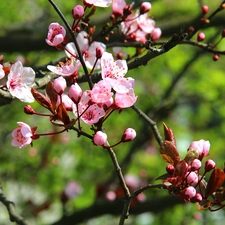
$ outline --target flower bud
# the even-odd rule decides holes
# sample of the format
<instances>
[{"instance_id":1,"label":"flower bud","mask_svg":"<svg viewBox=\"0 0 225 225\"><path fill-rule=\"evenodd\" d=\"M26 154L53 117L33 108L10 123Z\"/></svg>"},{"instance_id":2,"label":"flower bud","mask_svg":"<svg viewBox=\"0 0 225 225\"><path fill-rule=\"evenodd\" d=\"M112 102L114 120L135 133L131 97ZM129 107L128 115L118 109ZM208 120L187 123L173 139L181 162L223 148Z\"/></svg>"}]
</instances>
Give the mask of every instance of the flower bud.
<instances>
[{"instance_id":1,"label":"flower bud","mask_svg":"<svg viewBox=\"0 0 225 225\"><path fill-rule=\"evenodd\" d=\"M199 170L201 167L201 161L198 159L194 159L191 164L191 169L194 170Z\"/></svg>"},{"instance_id":2,"label":"flower bud","mask_svg":"<svg viewBox=\"0 0 225 225\"><path fill-rule=\"evenodd\" d=\"M196 189L194 187L190 186L186 188L185 191L185 195L190 199L194 197L195 197L196 193Z\"/></svg>"},{"instance_id":3,"label":"flower bud","mask_svg":"<svg viewBox=\"0 0 225 225\"><path fill-rule=\"evenodd\" d=\"M190 172L189 174L188 172L186 179L188 184L192 186L196 185L198 182L198 175L194 172Z\"/></svg>"},{"instance_id":4,"label":"flower bud","mask_svg":"<svg viewBox=\"0 0 225 225\"><path fill-rule=\"evenodd\" d=\"M219 55L215 54L213 57L213 61L218 61L219 57Z\"/></svg>"},{"instance_id":5,"label":"flower bud","mask_svg":"<svg viewBox=\"0 0 225 225\"><path fill-rule=\"evenodd\" d=\"M201 32L199 33L198 34L197 38L198 42L199 42L203 41L205 38L205 34L202 32Z\"/></svg>"},{"instance_id":6,"label":"flower bud","mask_svg":"<svg viewBox=\"0 0 225 225\"><path fill-rule=\"evenodd\" d=\"M216 167L216 163L212 160L210 159L206 161L205 164L205 172L209 172L210 171Z\"/></svg>"},{"instance_id":7,"label":"flower bud","mask_svg":"<svg viewBox=\"0 0 225 225\"><path fill-rule=\"evenodd\" d=\"M101 58L103 53L104 53L104 49L100 46L99 45L96 49L96 58L99 59Z\"/></svg>"},{"instance_id":8,"label":"flower bud","mask_svg":"<svg viewBox=\"0 0 225 225\"><path fill-rule=\"evenodd\" d=\"M156 41L157 40L161 37L162 33L161 29L159 28L154 28L151 33L151 37L152 41Z\"/></svg>"},{"instance_id":9,"label":"flower bud","mask_svg":"<svg viewBox=\"0 0 225 225\"><path fill-rule=\"evenodd\" d=\"M131 128L127 128L124 132L122 137L121 140L123 142L128 142L133 140L136 136L136 131L135 130Z\"/></svg>"},{"instance_id":10,"label":"flower bud","mask_svg":"<svg viewBox=\"0 0 225 225\"><path fill-rule=\"evenodd\" d=\"M63 77L59 77L55 79L53 83L53 87L56 93L60 95L64 92L67 87L66 81Z\"/></svg>"},{"instance_id":11,"label":"flower bud","mask_svg":"<svg viewBox=\"0 0 225 225\"><path fill-rule=\"evenodd\" d=\"M34 109L29 105L25 105L27 106L24 106L24 112L29 115L32 115L36 113Z\"/></svg>"},{"instance_id":12,"label":"flower bud","mask_svg":"<svg viewBox=\"0 0 225 225\"><path fill-rule=\"evenodd\" d=\"M204 15L208 13L209 9L210 8L206 5L203 5L201 9L202 9L202 14Z\"/></svg>"},{"instance_id":13,"label":"flower bud","mask_svg":"<svg viewBox=\"0 0 225 225\"><path fill-rule=\"evenodd\" d=\"M140 7L140 14L143 14L148 12L149 10L150 12L151 7L151 3L149 2L143 2Z\"/></svg>"},{"instance_id":14,"label":"flower bud","mask_svg":"<svg viewBox=\"0 0 225 225\"><path fill-rule=\"evenodd\" d=\"M101 131L97 131L94 136L93 139L94 144L98 146L101 146L105 144L107 140L107 134Z\"/></svg>"},{"instance_id":15,"label":"flower bud","mask_svg":"<svg viewBox=\"0 0 225 225\"><path fill-rule=\"evenodd\" d=\"M83 6L79 5L76 5L72 10L72 14L74 19L76 20L82 18L84 14L84 10Z\"/></svg>"},{"instance_id":16,"label":"flower bud","mask_svg":"<svg viewBox=\"0 0 225 225\"><path fill-rule=\"evenodd\" d=\"M174 171L174 166L172 164L168 164L170 165L167 165L166 170L168 174L172 175Z\"/></svg>"},{"instance_id":17,"label":"flower bud","mask_svg":"<svg viewBox=\"0 0 225 225\"><path fill-rule=\"evenodd\" d=\"M68 92L68 95L74 103L77 103L75 104L79 103L80 100L82 95L82 90L78 84L76 83L72 85L71 86Z\"/></svg>"}]
</instances>

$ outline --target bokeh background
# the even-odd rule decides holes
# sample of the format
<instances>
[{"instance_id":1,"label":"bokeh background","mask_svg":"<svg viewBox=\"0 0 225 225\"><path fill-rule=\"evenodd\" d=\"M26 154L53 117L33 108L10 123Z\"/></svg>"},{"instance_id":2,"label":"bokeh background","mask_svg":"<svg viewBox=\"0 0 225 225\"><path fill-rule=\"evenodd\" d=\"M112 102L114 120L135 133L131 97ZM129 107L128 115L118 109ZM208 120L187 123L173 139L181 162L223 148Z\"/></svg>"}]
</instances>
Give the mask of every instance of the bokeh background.
<instances>
[{"instance_id":1,"label":"bokeh background","mask_svg":"<svg viewBox=\"0 0 225 225\"><path fill-rule=\"evenodd\" d=\"M98 203L99 208L92 207L93 214L83 216L85 220L78 222L75 217L73 222L65 224L101 225L99 224L111 225L118 224L119 213L114 208L121 207L121 202L109 211L104 209L112 203L109 192L119 196L118 183L112 163L106 151L93 145L90 140L84 137L78 138L76 133L72 131L55 136L44 137L34 142L33 147L18 149L11 146L11 131L17 127L17 121L23 121L32 127L37 126L40 133L57 131L45 117L29 116L23 113L24 103L14 100L8 104L1 104L0 111L0 180L4 193L9 200L15 202L17 211L29 221L31 225L48 225L53 224L65 215L69 215L86 209ZM217 167L224 168L225 150L224 146L225 134L225 78L224 67L225 59L222 54L217 62L212 61L213 54L195 46L184 44L180 44L168 52L150 61L148 65L129 71L127 75L136 79L135 92L138 96L137 106L156 122L160 132L163 136L163 122L173 129L181 157L185 157L185 152L192 141L202 139L209 140L211 144L210 158L216 161ZM1 1L0 8L0 54L4 55L5 61L12 61L21 60L25 66L30 66L36 69L65 57L65 53L49 47L45 42L49 23L54 22L63 23L47 0L20 0ZM126 177L131 180L131 184L160 183L154 180L165 172L166 163L161 159L158 146L151 129L130 107L121 113L114 113L104 125L111 144L117 142L126 128L131 127L137 131L137 139L133 142L119 145L114 149ZM184 204L174 196L168 196L167 190L148 190L133 206L134 209L126 223L134 225L156 225L160 224L173 225L212 225L221 225L224 220L224 209L214 213L206 211L198 211L195 204ZM160 41L169 40L174 33L179 33L181 29L187 30L189 26L200 22L201 12L201 5L209 5L209 14L219 7L220 0L211 1L191 0L187 1L179 0L153 0L150 13L156 22L156 26L162 28L162 37ZM215 44L220 38L225 22L225 10L215 16L213 20L202 29L206 36L204 43ZM70 1L54 0L68 20L72 23L71 9L77 4L82 4L82 1ZM111 13L111 9L98 9L93 17L92 23L97 25L98 31L104 25ZM77 185L77 195L63 205L62 194L64 189L70 181ZM6 208L0 204L0 225L10 225ZM47 112L36 103L32 103L32 107L39 112ZM215 49L225 50L225 39ZM136 51L132 48L123 49L131 55ZM137 7L142 1L134 1ZM191 39L196 42L196 35Z\"/></svg>"}]
</instances>

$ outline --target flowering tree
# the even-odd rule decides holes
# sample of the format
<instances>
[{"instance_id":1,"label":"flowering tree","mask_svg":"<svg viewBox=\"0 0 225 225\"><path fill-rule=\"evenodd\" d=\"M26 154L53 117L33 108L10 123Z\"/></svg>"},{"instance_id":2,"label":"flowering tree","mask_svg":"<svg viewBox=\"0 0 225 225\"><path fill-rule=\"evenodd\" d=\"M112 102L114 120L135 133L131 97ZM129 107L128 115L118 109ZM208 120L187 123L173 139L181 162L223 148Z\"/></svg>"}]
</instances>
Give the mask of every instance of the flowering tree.
<instances>
[{"instance_id":1,"label":"flowering tree","mask_svg":"<svg viewBox=\"0 0 225 225\"><path fill-rule=\"evenodd\" d=\"M200 18L194 23L173 33L168 40L162 40L163 30L157 27L157 23L150 14L152 7L151 2L142 2L138 7L133 3L128 3L123 0L85 0L73 7L70 19L66 19L63 13L54 1L49 0L49 4L55 11L59 17L59 21L50 23L45 40L46 44L63 54L63 58L40 67L34 68L23 66L22 61L9 62L2 54L0 64L1 91L2 107L9 101L13 105L12 99L17 99L24 103L24 113L34 118L44 118L48 122L47 126L55 128L50 131L43 130L37 122L33 127L18 118L18 127L12 130L12 146L20 148L31 148L29 155L34 158L39 150L34 148L36 143L47 137L52 137L51 143L56 142L57 136L70 132L74 137L69 141L74 142L85 139L89 140L87 148L92 148L100 152L100 156L108 154L107 164L111 164L114 170L102 177L96 178L94 202L74 212L68 212L67 207L71 199L76 199L84 192L82 180L74 179L69 181L55 199L59 200L63 210L61 218L56 217L54 224L74 224L87 220L86 215L90 218L105 214L114 214L119 215L118 224L125 224L130 215L148 211L150 206L154 210L179 203L195 203L200 210L218 211L225 206L224 180L225 180L224 168L217 167L216 162L209 156L210 142L201 138L192 141L185 147L187 150L184 156L180 155L173 130L163 123L163 138L157 122L163 119L162 112L167 113L171 107L178 102L167 105L166 101L177 83L183 75L184 71L178 74L164 94L157 107L152 112L150 117L149 109L142 111L142 98L136 94L136 85L139 79L137 72L130 76L130 71L139 71L140 67L145 66L153 59L161 55L168 54L174 48L181 44L201 49L203 53L212 54L212 63L224 55L224 49L220 47L225 34L224 28L219 29L219 40L212 44L212 40L208 40L203 30L225 7L225 1L220 1L214 9L210 10L207 5L201 5ZM143 170L139 177L124 172L138 145L147 139L151 139L151 147L159 149L165 171L157 176L153 173L150 180ZM22 217L15 211L15 206L1 191L0 200L7 208L11 221L21 224L29 224L26 216ZM33 216L37 216L43 211L47 210L56 202L50 197L41 204L37 204L29 199L26 203L30 205ZM172 198L164 198L161 206L155 203L148 194L156 189L162 189L170 195L177 196L172 203L166 203ZM97 14L105 10L110 13L109 19L102 28L97 26L92 22ZM144 121L144 125L138 131L132 127L137 125L132 118L126 116L126 110L132 110L135 114L137 120ZM122 160L118 160L122 150L128 143L133 141ZM45 167L50 155L46 152L42 156L40 165ZM123 120L124 124L115 124L115 128L110 131L111 124L117 122L115 115ZM151 138L145 136L146 126L151 128ZM52 164L59 165L58 158L52 156ZM58 144L63 152L65 144L61 140ZM192 56L190 63L195 60L197 56ZM151 202L145 205L150 198ZM142 210L138 211L140 204ZM188 68L189 62L184 69Z\"/></svg>"}]
</instances>

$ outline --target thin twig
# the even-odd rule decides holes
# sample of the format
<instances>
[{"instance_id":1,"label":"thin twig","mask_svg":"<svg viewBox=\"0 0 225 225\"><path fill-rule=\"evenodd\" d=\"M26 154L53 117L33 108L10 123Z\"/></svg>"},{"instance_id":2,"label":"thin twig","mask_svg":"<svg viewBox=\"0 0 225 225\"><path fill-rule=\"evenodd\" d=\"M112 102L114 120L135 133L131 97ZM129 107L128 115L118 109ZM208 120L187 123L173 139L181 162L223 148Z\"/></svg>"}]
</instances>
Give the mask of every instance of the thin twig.
<instances>
[{"instance_id":1,"label":"thin twig","mask_svg":"<svg viewBox=\"0 0 225 225\"><path fill-rule=\"evenodd\" d=\"M17 214L14 203L8 200L4 195L2 189L1 185L0 187L0 200L6 207L8 211L10 219L11 222L15 222L16 223L19 225L29 225L24 219L24 218Z\"/></svg>"},{"instance_id":2,"label":"thin twig","mask_svg":"<svg viewBox=\"0 0 225 225\"><path fill-rule=\"evenodd\" d=\"M151 128L155 137L155 138L157 141L160 147L162 145L163 141L158 129L155 121L151 120L144 112L134 105L133 104L132 109L137 112L137 114L143 118Z\"/></svg>"}]
</instances>

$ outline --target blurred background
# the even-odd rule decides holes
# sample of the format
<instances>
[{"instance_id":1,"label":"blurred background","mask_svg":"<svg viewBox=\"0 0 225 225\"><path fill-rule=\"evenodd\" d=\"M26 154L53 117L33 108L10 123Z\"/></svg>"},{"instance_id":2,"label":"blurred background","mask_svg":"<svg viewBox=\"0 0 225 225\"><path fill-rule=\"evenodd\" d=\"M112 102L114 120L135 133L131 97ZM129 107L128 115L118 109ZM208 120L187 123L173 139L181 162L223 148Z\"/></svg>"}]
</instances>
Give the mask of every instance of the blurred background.
<instances>
[{"instance_id":1,"label":"blurred background","mask_svg":"<svg viewBox=\"0 0 225 225\"><path fill-rule=\"evenodd\" d=\"M8 104L0 104L0 180L5 196L15 203L19 214L25 217L31 225L70 224L97 225L103 224L108 225L118 224L122 203L121 193L112 163L106 151L93 145L90 140L84 137L78 138L76 133L72 131L55 136L43 137L33 143L33 147L19 149L11 146L11 131L17 127L17 121L22 121L33 127L38 126L38 133L52 132L57 129L49 123L47 118L35 116L29 116L23 113L24 103L14 100ZM143 66L128 72L127 76L135 78L135 92L138 97L137 106L156 122L162 136L163 130L162 122L166 123L174 132L181 158L183 158L190 143L195 140L205 139L211 142L210 158L216 161L218 167L223 169L225 154L224 144L225 136L225 80L224 67L225 59L222 54L217 62L213 61L213 54L195 46L184 44L180 44L168 52L150 61L147 66ZM55 22L63 23L47 0L38 0L34 1L26 0L7 0L0 3L0 55L4 55L5 61L13 61L20 60L24 66L30 66L36 70L65 56L65 52L49 47L45 41L49 24ZM148 183L154 184L161 182L154 179L165 173L166 164L159 155L159 147L154 137L151 128L131 108L123 110L121 114L115 112L104 125L111 144L119 141L126 127L133 127L137 132L137 137L133 142L121 144L114 149L124 174L131 190ZM224 210L212 213L205 211L198 211L195 204L184 204L176 197L168 194L166 190L153 189L145 192L132 203L131 214L126 222L127 225L156 225L160 224L173 225L221 225L224 220ZM162 29L162 37L159 41L168 41L174 33L179 33L181 29L188 30L189 26L200 23L201 17L201 5L209 5L209 15L221 4L221 0L209 1L191 0L187 1L177 0L153 0L150 13L158 26ZM225 22L225 11L221 11L201 30L207 36L203 43L214 44L220 39ZM91 24L97 24L97 30L101 30L111 13L111 8L103 9L98 8ZM69 22L72 23L71 9L77 4L82 4L82 1L70 1L54 0ZM0 204L0 225L6 225L10 224L6 208ZM32 103L32 107L39 112L47 112L36 103ZM225 50L225 39L215 49ZM61 219L64 215L75 215L65 222ZM123 49L129 54L134 54L135 50L131 48ZM140 5L141 1L135 1L135 6ZM192 40L197 40L195 35Z\"/></svg>"}]
</instances>

